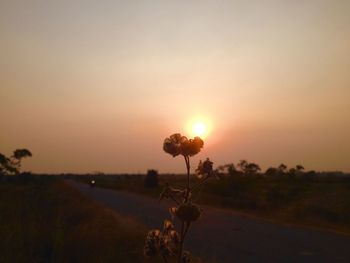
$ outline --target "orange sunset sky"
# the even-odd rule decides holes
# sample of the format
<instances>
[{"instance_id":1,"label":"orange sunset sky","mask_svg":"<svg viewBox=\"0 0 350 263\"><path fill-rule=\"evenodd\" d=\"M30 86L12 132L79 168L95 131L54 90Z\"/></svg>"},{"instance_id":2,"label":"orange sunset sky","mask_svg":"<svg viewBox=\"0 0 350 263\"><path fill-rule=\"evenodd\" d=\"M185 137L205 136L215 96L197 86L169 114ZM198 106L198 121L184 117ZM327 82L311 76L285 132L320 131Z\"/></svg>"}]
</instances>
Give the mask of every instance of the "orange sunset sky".
<instances>
[{"instance_id":1,"label":"orange sunset sky","mask_svg":"<svg viewBox=\"0 0 350 263\"><path fill-rule=\"evenodd\" d=\"M162 151L162 141L176 131L192 137L191 125L200 119L207 127L204 150L193 159L193 163L210 156L216 165L247 159L260 164L263 169L285 163L290 166L301 164L307 169L350 171L350 1L334 0L276 1L169 1L165 0L141 1L34 1L1 0L0 5L0 152L9 155L13 149L25 147L33 152L33 158L24 161L24 169L36 172L145 172L149 167L163 172L184 172L184 167L182 158L173 158Z\"/></svg>"}]
</instances>

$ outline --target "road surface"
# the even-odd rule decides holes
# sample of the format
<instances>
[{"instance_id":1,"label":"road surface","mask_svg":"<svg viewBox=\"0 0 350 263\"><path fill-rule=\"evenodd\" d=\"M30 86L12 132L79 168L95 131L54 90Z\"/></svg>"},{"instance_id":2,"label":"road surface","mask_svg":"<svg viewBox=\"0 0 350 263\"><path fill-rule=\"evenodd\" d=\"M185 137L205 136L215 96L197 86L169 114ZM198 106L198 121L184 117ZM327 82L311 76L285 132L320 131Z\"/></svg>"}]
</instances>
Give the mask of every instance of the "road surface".
<instances>
[{"instance_id":1,"label":"road surface","mask_svg":"<svg viewBox=\"0 0 350 263\"><path fill-rule=\"evenodd\" d=\"M251 263L267 263L271 262L286 263L321 262L338 263L350 263L350 237L338 235L331 233L288 226L271 223L263 220L239 216L229 211L209 207L205 207L201 218L191 227L189 236L185 243L185 247L194 254L209 262L224 263L228 262ZM152 198L131 193L100 188L96 187L92 188L88 185L68 180L68 184L72 185L91 198L113 209L119 213L132 217L152 228L161 228L163 219L170 218L168 211L168 205Z\"/></svg>"}]
</instances>

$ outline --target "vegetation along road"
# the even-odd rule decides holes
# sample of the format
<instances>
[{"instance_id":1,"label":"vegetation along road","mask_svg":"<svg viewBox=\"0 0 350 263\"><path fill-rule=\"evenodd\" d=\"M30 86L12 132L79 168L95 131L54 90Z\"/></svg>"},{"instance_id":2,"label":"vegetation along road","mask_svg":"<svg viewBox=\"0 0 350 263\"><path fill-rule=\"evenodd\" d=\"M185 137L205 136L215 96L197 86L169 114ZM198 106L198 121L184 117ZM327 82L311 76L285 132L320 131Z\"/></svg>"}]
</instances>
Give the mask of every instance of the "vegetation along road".
<instances>
[{"instance_id":1,"label":"vegetation along road","mask_svg":"<svg viewBox=\"0 0 350 263\"><path fill-rule=\"evenodd\" d=\"M244 217L228 211L208 207L204 207L204 212L199 220L194 224L185 246L189 250L196 255L209 262L316 262L350 262L350 237L319 231L276 224L258 219ZM161 228L163 219L170 217L167 204L145 196L119 191L104 189L96 187L92 188L88 185L68 180L69 184L73 185L89 197L114 209L120 213L130 216L152 228Z\"/></svg>"}]
</instances>

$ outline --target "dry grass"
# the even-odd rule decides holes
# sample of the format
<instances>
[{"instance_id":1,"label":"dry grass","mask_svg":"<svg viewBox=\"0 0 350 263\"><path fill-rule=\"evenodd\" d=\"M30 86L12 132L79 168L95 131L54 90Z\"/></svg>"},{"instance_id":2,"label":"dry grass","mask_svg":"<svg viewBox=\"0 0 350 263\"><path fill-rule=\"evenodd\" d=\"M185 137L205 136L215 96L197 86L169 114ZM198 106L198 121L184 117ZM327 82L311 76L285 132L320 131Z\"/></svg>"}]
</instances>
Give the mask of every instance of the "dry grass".
<instances>
[{"instance_id":1,"label":"dry grass","mask_svg":"<svg viewBox=\"0 0 350 263\"><path fill-rule=\"evenodd\" d=\"M1 249L0 262L147 262L142 255L142 250L146 231L145 227L129 219L116 214L93 202L84 197L62 181L48 177L35 177L28 180L22 180L18 179L4 180L0 183L0 245Z\"/></svg>"}]
</instances>

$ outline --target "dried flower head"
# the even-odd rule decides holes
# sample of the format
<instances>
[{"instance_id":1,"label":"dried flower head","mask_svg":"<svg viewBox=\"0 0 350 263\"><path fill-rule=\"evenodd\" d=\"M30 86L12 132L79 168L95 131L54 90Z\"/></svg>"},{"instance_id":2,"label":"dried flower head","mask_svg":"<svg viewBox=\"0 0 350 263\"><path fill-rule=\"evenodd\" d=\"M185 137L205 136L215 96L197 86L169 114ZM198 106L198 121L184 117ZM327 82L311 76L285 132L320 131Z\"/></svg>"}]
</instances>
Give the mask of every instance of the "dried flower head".
<instances>
[{"instance_id":1,"label":"dried flower head","mask_svg":"<svg viewBox=\"0 0 350 263\"><path fill-rule=\"evenodd\" d=\"M169 220L165 219L164 224L163 231L156 229L149 231L146 237L144 249L144 255L148 257L153 257L160 253L163 257L167 257L175 254L179 243L180 237L179 239L179 234L175 231L173 223Z\"/></svg>"},{"instance_id":2,"label":"dried flower head","mask_svg":"<svg viewBox=\"0 0 350 263\"><path fill-rule=\"evenodd\" d=\"M175 230L171 230L169 235L170 235L171 238L174 243L177 244L179 243L180 239L179 235Z\"/></svg>"},{"instance_id":3,"label":"dried flower head","mask_svg":"<svg viewBox=\"0 0 350 263\"><path fill-rule=\"evenodd\" d=\"M166 219L165 221L164 219L164 225L163 229L164 227L164 232L167 231L173 230L174 229L174 225L173 224L170 220Z\"/></svg>"},{"instance_id":4,"label":"dried flower head","mask_svg":"<svg viewBox=\"0 0 350 263\"><path fill-rule=\"evenodd\" d=\"M200 152L200 151L203 147L204 143L203 141L200 137L196 137L193 139L187 139L187 137L183 136L179 133L176 133L165 139L163 145L163 150L168 153L175 157L180 154L184 156L192 156Z\"/></svg>"},{"instance_id":5,"label":"dried flower head","mask_svg":"<svg viewBox=\"0 0 350 263\"><path fill-rule=\"evenodd\" d=\"M161 239L160 232L158 229L154 229L154 230L149 231L146 237L144 249L144 255L148 257L152 257L156 255L158 251L159 247L160 239Z\"/></svg>"},{"instance_id":6,"label":"dried flower head","mask_svg":"<svg viewBox=\"0 0 350 263\"><path fill-rule=\"evenodd\" d=\"M199 206L191 203L184 203L179 206L176 212L176 216L181 220L187 222L189 222L196 221L199 217L201 213L201 210Z\"/></svg>"},{"instance_id":7,"label":"dried flower head","mask_svg":"<svg viewBox=\"0 0 350 263\"><path fill-rule=\"evenodd\" d=\"M169 208L169 211L171 215L175 215L176 213L177 208L176 207L173 207Z\"/></svg>"},{"instance_id":8,"label":"dried flower head","mask_svg":"<svg viewBox=\"0 0 350 263\"><path fill-rule=\"evenodd\" d=\"M181 154L185 156L191 156L195 155L200 152L201 148L203 148L204 143L202 139L199 137L195 137L194 139L190 139L186 141L183 142L182 147Z\"/></svg>"},{"instance_id":9,"label":"dried flower head","mask_svg":"<svg viewBox=\"0 0 350 263\"><path fill-rule=\"evenodd\" d=\"M177 133L170 136L170 137L165 139L163 145L163 150L168 153L170 154L174 157L180 154L181 152L181 145L184 140L188 140L187 139L186 137L182 138L181 134Z\"/></svg>"}]
</instances>

